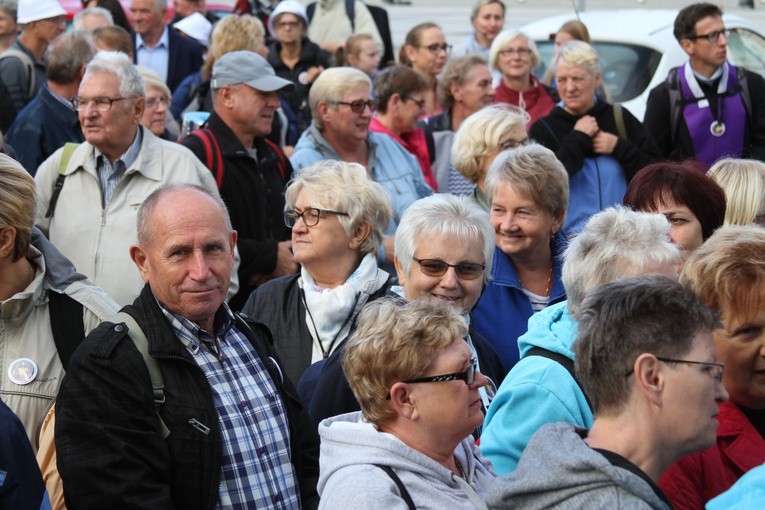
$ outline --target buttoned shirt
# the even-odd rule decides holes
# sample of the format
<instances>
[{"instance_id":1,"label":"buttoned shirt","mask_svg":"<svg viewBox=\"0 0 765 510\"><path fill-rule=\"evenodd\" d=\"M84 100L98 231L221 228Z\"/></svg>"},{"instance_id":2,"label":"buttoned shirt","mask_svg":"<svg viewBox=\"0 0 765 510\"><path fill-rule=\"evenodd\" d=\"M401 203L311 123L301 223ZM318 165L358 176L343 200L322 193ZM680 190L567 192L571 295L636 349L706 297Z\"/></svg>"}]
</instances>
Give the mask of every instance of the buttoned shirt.
<instances>
[{"instance_id":1,"label":"buttoned shirt","mask_svg":"<svg viewBox=\"0 0 765 510\"><path fill-rule=\"evenodd\" d=\"M169 38L167 25L165 26L158 42L153 46L148 46L143 40L140 34L136 33L136 60L137 64L150 68L159 74L163 81L167 81L169 61Z\"/></svg>"},{"instance_id":2,"label":"buttoned shirt","mask_svg":"<svg viewBox=\"0 0 765 510\"><path fill-rule=\"evenodd\" d=\"M174 332L189 352L208 380L220 421L222 436L222 468L218 508L235 509L263 508L282 509L300 509L298 481L290 460L290 438L286 410L265 366L262 360L244 335L236 328L234 315L224 302L215 317L215 332L211 334L185 318L171 311L158 301L159 306L169 321ZM209 425L198 423L193 426L205 427Z\"/></svg>"},{"instance_id":3,"label":"buttoned shirt","mask_svg":"<svg viewBox=\"0 0 765 510\"><path fill-rule=\"evenodd\" d=\"M113 163L94 146L94 157L97 162L97 170L101 191L103 208L106 209L110 198L114 190L124 176L126 170L136 159L140 151L143 137L142 129L140 126L132 143L124 154Z\"/></svg>"}]
</instances>

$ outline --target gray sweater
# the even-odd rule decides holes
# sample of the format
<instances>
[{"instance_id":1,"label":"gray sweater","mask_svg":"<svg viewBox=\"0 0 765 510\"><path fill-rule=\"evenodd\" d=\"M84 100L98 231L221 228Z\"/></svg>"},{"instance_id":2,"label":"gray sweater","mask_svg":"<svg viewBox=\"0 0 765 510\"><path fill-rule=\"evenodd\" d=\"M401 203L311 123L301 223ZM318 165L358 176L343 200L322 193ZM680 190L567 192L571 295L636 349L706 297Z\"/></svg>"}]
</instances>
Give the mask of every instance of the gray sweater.
<instances>
[{"instance_id":1,"label":"gray sweater","mask_svg":"<svg viewBox=\"0 0 765 510\"><path fill-rule=\"evenodd\" d=\"M601 509L606 510L623 509L627 510L642 509L669 510L669 506L654 490L647 481L630 470L615 466L604 456L591 448L585 443L582 436L587 432L567 423L544 424L532 438L521 456L517 470L508 475L495 479L490 488L487 504L491 509L506 509L517 508L526 510L543 509Z\"/></svg>"},{"instance_id":2,"label":"gray sweater","mask_svg":"<svg viewBox=\"0 0 765 510\"><path fill-rule=\"evenodd\" d=\"M455 475L441 464L408 446L391 434L381 432L372 424L363 420L361 411L328 418L319 424L319 433L321 437L320 468L318 491L321 497L319 509L407 509L406 505L392 479L381 469L373 464L390 465L399 477L412 498L417 509L465 509L486 508L481 501L485 499L487 485L495 477L488 462L482 457L470 436L462 441L455 450L455 456L465 473L464 479Z\"/></svg>"}]
</instances>

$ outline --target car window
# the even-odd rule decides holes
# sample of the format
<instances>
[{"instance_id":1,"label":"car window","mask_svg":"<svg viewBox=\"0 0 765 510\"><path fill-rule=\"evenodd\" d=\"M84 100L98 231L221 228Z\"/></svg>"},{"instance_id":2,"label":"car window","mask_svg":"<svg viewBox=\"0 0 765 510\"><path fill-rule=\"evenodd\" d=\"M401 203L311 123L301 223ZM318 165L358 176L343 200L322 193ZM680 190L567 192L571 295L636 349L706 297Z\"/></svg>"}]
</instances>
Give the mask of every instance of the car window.
<instances>
[{"instance_id":1,"label":"car window","mask_svg":"<svg viewBox=\"0 0 765 510\"><path fill-rule=\"evenodd\" d=\"M728 42L729 59L733 64L744 67L761 75L765 75L765 38L758 34L749 30L739 28L731 30L731 36Z\"/></svg>"},{"instance_id":2,"label":"car window","mask_svg":"<svg viewBox=\"0 0 765 510\"><path fill-rule=\"evenodd\" d=\"M595 42L594 45L600 57L603 82L608 95L608 101L617 103L628 101L640 95L648 86L659 64L662 55L659 51L639 45L612 43ZM546 68L550 64L554 47L554 43L550 41L536 41L543 64L535 70L535 74L539 77L543 76Z\"/></svg>"}]
</instances>

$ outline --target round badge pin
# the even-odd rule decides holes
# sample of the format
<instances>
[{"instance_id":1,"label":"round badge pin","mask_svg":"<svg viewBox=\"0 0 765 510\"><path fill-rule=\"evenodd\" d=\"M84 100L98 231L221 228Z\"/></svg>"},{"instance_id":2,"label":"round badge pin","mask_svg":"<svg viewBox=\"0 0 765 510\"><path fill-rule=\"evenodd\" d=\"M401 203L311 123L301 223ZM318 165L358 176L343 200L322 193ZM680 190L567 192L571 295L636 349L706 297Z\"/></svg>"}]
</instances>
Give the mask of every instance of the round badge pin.
<instances>
[{"instance_id":1,"label":"round badge pin","mask_svg":"<svg viewBox=\"0 0 765 510\"><path fill-rule=\"evenodd\" d=\"M714 121L710 126L710 131L712 135L716 137L720 137L724 135L726 130L725 124L719 121Z\"/></svg>"},{"instance_id":2,"label":"round badge pin","mask_svg":"<svg viewBox=\"0 0 765 510\"><path fill-rule=\"evenodd\" d=\"M17 385L24 385L28 384L34 380L38 373L38 368L35 362L28 358L20 358L15 360L9 365L8 374L10 380Z\"/></svg>"}]
</instances>

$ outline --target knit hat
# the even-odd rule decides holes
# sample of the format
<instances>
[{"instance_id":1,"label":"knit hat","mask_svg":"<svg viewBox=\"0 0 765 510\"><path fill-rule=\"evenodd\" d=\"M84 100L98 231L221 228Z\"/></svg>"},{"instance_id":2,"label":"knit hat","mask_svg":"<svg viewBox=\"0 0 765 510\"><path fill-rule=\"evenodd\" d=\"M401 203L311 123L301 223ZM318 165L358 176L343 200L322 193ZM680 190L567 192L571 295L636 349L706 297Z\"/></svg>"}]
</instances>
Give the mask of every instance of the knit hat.
<instances>
[{"instance_id":1,"label":"knit hat","mask_svg":"<svg viewBox=\"0 0 765 510\"><path fill-rule=\"evenodd\" d=\"M225 54L216 60L212 68L211 88L214 90L225 86L243 83L256 90L263 92L272 92L287 89L292 90L296 86L290 81L276 76L274 69L264 58L250 51L234 51Z\"/></svg>"},{"instance_id":2,"label":"knit hat","mask_svg":"<svg viewBox=\"0 0 765 510\"><path fill-rule=\"evenodd\" d=\"M206 48L209 46L209 38L212 27L212 24L200 12L194 12L194 13L173 24L174 28L196 40Z\"/></svg>"},{"instance_id":3,"label":"knit hat","mask_svg":"<svg viewBox=\"0 0 765 510\"><path fill-rule=\"evenodd\" d=\"M269 32L274 39L278 40L274 30L274 22L280 14L289 13L298 16L303 20L306 27L307 27L309 22L306 10L302 3L297 0L283 0L278 3L276 7L270 15L268 21L268 28Z\"/></svg>"},{"instance_id":4,"label":"knit hat","mask_svg":"<svg viewBox=\"0 0 765 510\"><path fill-rule=\"evenodd\" d=\"M57 0L19 0L17 12L17 23L24 24L56 17L66 15L66 12Z\"/></svg>"}]
</instances>

